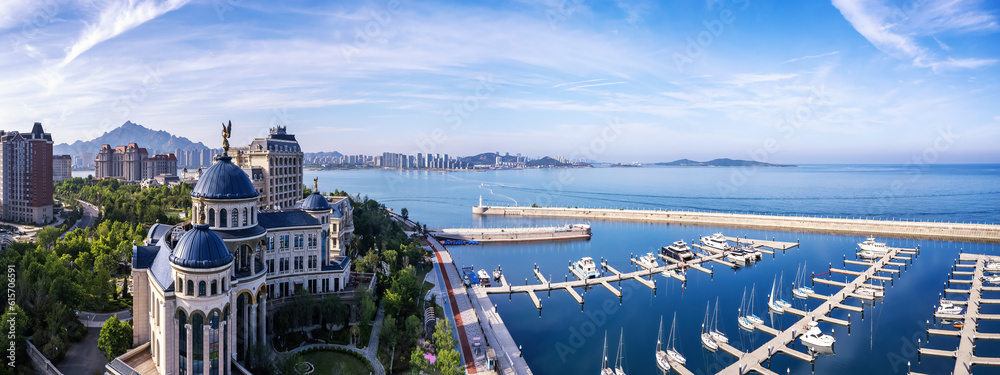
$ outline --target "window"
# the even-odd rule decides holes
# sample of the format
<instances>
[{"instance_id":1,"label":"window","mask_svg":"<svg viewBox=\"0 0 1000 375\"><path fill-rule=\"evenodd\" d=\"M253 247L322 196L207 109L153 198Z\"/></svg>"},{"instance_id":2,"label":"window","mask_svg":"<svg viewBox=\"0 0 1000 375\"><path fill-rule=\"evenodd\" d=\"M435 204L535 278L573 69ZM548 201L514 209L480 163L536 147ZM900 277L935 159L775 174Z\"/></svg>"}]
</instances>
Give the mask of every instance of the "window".
<instances>
[{"instance_id":1,"label":"window","mask_svg":"<svg viewBox=\"0 0 1000 375\"><path fill-rule=\"evenodd\" d=\"M192 280L188 280L187 283L187 295L193 295L194 291L194 285Z\"/></svg>"},{"instance_id":2,"label":"window","mask_svg":"<svg viewBox=\"0 0 1000 375\"><path fill-rule=\"evenodd\" d=\"M289 265L288 258L281 258L279 264L280 268L280 272L284 272L289 270Z\"/></svg>"},{"instance_id":3,"label":"window","mask_svg":"<svg viewBox=\"0 0 1000 375\"><path fill-rule=\"evenodd\" d=\"M183 375L187 374L186 362L187 356L187 330L185 326L187 323L187 316L183 310L178 310L176 314L179 335L178 336L178 351L180 359L179 362L179 374Z\"/></svg>"},{"instance_id":4,"label":"window","mask_svg":"<svg viewBox=\"0 0 1000 375\"><path fill-rule=\"evenodd\" d=\"M316 280L312 279L314 280L308 280L308 288L309 292L315 294L316 292L316 284L317 286Z\"/></svg>"},{"instance_id":5,"label":"window","mask_svg":"<svg viewBox=\"0 0 1000 375\"><path fill-rule=\"evenodd\" d=\"M274 260L272 259L267 259L266 262L268 271L266 271L270 274L274 273Z\"/></svg>"},{"instance_id":6,"label":"window","mask_svg":"<svg viewBox=\"0 0 1000 375\"><path fill-rule=\"evenodd\" d=\"M304 243L304 235L300 234L296 234L295 237L295 248L298 249L303 247Z\"/></svg>"},{"instance_id":7,"label":"window","mask_svg":"<svg viewBox=\"0 0 1000 375\"><path fill-rule=\"evenodd\" d=\"M178 289L178 293L184 294L183 293L183 280L180 278L178 278L176 284Z\"/></svg>"},{"instance_id":8,"label":"window","mask_svg":"<svg viewBox=\"0 0 1000 375\"><path fill-rule=\"evenodd\" d=\"M322 292L324 293L329 292L329 279L323 279L322 282Z\"/></svg>"},{"instance_id":9,"label":"window","mask_svg":"<svg viewBox=\"0 0 1000 375\"><path fill-rule=\"evenodd\" d=\"M274 248L274 236L268 236L266 239L266 249L269 250L273 250Z\"/></svg>"},{"instance_id":10,"label":"window","mask_svg":"<svg viewBox=\"0 0 1000 375\"><path fill-rule=\"evenodd\" d=\"M216 280L212 280L211 285L211 295L213 295L213 296L218 294L217 287L218 284Z\"/></svg>"},{"instance_id":11,"label":"window","mask_svg":"<svg viewBox=\"0 0 1000 375\"><path fill-rule=\"evenodd\" d=\"M294 258L295 264L295 270L297 271L302 269L303 267L303 256L297 256Z\"/></svg>"},{"instance_id":12,"label":"window","mask_svg":"<svg viewBox=\"0 0 1000 375\"><path fill-rule=\"evenodd\" d=\"M243 210L243 224L244 226L248 225L249 216L247 207L246 209L245 207Z\"/></svg>"},{"instance_id":13,"label":"window","mask_svg":"<svg viewBox=\"0 0 1000 375\"><path fill-rule=\"evenodd\" d=\"M308 244L309 248L315 248L317 245L317 236L314 234L309 234L308 239Z\"/></svg>"},{"instance_id":14,"label":"window","mask_svg":"<svg viewBox=\"0 0 1000 375\"><path fill-rule=\"evenodd\" d=\"M280 243L280 247L281 249L285 249L289 247L289 235L284 235L279 237Z\"/></svg>"},{"instance_id":15,"label":"window","mask_svg":"<svg viewBox=\"0 0 1000 375\"><path fill-rule=\"evenodd\" d=\"M206 285L205 281L200 281L199 284L199 296L206 296Z\"/></svg>"},{"instance_id":16,"label":"window","mask_svg":"<svg viewBox=\"0 0 1000 375\"><path fill-rule=\"evenodd\" d=\"M215 226L215 212L214 208L210 208L208 212L208 224L211 228Z\"/></svg>"},{"instance_id":17,"label":"window","mask_svg":"<svg viewBox=\"0 0 1000 375\"><path fill-rule=\"evenodd\" d=\"M310 255L308 259L308 268L313 269L317 267L317 256L314 255Z\"/></svg>"},{"instance_id":18,"label":"window","mask_svg":"<svg viewBox=\"0 0 1000 375\"><path fill-rule=\"evenodd\" d=\"M224 277L222 280L221 278L221 292L224 293L226 292L226 282Z\"/></svg>"},{"instance_id":19,"label":"window","mask_svg":"<svg viewBox=\"0 0 1000 375\"><path fill-rule=\"evenodd\" d=\"M238 209L234 209L233 208L231 217L232 227L237 227L239 222L239 214Z\"/></svg>"},{"instance_id":20,"label":"window","mask_svg":"<svg viewBox=\"0 0 1000 375\"><path fill-rule=\"evenodd\" d=\"M227 227L227 219L226 221L227 214L227 210L225 209L221 209L220 212L220 227L224 228Z\"/></svg>"},{"instance_id":21,"label":"window","mask_svg":"<svg viewBox=\"0 0 1000 375\"><path fill-rule=\"evenodd\" d=\"M210 363L209 364L209 375L219 375L219 312L213 312L209 317L208 335L209 339L208 347Z\"/></svg>"},{"instance_id":22,"label":"window","mask_svg":"<svg viewBox=\"0 0 1000 375\"><path fill-rule=\"evenodd\" d=\"M251 225L255 224L255 213L256 209L257 208L253 207L255 209L251 210L250 209Z\"/></svg>"},{"instance_id":23,"label":"window","mask_svg":"<svg viewBox=\"0 0 1000 375\"><path fill-rule=\"evenodd\" d=\"M192 359L192 374L200 374L204 373L204 360L204 339L202 334L204 327L204 317L200 314L196 313L192 315L192 343L193 341L192 349L193 353L191 353Z\"/></svg>"}]
</instances>

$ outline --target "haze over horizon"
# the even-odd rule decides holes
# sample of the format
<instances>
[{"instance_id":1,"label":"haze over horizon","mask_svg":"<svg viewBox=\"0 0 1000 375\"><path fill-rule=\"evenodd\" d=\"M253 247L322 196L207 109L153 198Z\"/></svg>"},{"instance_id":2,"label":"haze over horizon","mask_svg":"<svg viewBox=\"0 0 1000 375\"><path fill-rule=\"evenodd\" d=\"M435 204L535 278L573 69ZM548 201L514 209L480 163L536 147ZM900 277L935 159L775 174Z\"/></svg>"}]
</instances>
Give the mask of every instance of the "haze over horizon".
<instances>
[{"instance_id":1,"label":"haze over horizon","mask_svg":"<svg viewBox=\"0 0 1000 375\"><path fill-rule=\"evenodd\" d=\"M52 0L10 0L0 8L0 110L3 130L27 130L39 120L58 143L90 140L129 121L219 148L219 123L233 120L233 145L242 145L276 125L287 125L306 152L335 151L350 154L435 152L466 156L490 151L588 158L604 162L741 159L787 164L834 163L907 163L917 158L936 163L1000 163L1000 97L1000 27L996 2L966 0L787 2L735 0L666 4L649 1L509 1L490 3L383 1L329 4L323 1L280 4L243 0Z\"/></svg>"}]
</instances>

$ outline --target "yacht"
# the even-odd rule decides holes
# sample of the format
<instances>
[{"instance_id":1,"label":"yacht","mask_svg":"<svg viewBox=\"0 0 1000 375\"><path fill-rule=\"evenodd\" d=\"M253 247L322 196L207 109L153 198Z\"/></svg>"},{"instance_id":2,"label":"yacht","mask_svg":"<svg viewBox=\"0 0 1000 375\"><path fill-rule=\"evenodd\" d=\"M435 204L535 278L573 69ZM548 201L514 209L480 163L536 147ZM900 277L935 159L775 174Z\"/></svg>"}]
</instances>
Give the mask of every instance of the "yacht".
<instances>
[{"instance_id":1,"label":"yacht","mask_svg":"<svg viewBox=\"0 0 1000 375\"><path fill-rule=\"evenodd\" d=\"M691 261L695 259L695 256L686 243L682 241L677 241L668 246L661 248L661 253L666 256L681 262Z\"/></svg>"},{"instance_id":2,"label":"yacht","mask_svg":"<svg viewBox=\"0 0 1000 375\"><path fill-rule=\"evenodd\" d=\"M709 321L709 310L710 304L707 303L705 317L702 326L701 341L703 346L710 351L713 352L717 351L719 347L718 343L715 341L712 335L709 331L711 327L708 327Z\"/></svg>"},{"instance_id":3,"label":"yacht","mask_svg":"<svg viewBox=\"0 0 1000 375\"><path fill-rule=\"evenodd\" d=\"M607 367L607 346L606 341L607 337L607 333L605 333L604 343L604 347L602 355L602 363L600 375L615 375L613 369Z\"/></svg>"},{"instance_id":4,"label":"yacht","mask_svg":"<svg viewBox=\"0 0 1000 375\"><path fill-rule=\"evenodd\" d=\"M747 306L746 301L746 294L744 288L743 298L742 296L740 309L738 311L738 323L739 327L745 330L750 331L754 331L754 324L742 313Z\"/></svg>"},{"instance_id":5,"label":"yacht","mask_svg":"<svg viewBox=\"0 0 1000 375\"><path fill-rule=\"evenodd\" d=\"M715 309L713 316L711 325L709 328L710 334L713 340L717 343L728 343L728 338L719 330L718 325L718 296L717 299Z\"/></svg>"},{"instance_id":6,"label":"yacht","mask_svg":"<svg viewBox=\"0 0 1000 375\"><path fill-rule=\"evenodd\" d=\"M710 236L706 236L701 238L701 244L711 249L722 251L729 250L730 246L724 236L720 233L716 233Z\"/></svg>"},{"instance_id":7,"label":"yacht","mask_svg":"<svg viewBox=\"0 0 1000 375\"><path fill-rule=\"evenodd\" d=\"M480 285L487 287L491 286L491 278L487 271L483 269L480 269L477 274L479 281Z\"/></svg>"},{"instance_id":8,"label":"yacht","mask_svg":"<svg viewBox=\"0 0 1000 375\"><path fill-rule=\"evenodd\" d=\"M762 259L762 253L755 247L749 244L737 244L735 249L740 251L745 254L747 261L753 262L758 261Z\"/></svg>"},{"instance_id":9,"label":"yacht","mask_svg":"<svg viewBox=\"0 0 1000 375\"><path fill-rule=\"evenodd\" d=\"M648 269L660 267L657 261L657 257L654 253L650 252L644 255L639 257L638 262L643 267Z\"/></svg>"},{"instance_id":10,"label":"yacht","mask_svg":"<svg viewBox=\"0 0 1000 375\"><path fill-rule=\"evenodd\" d=\"M623 327L622 330L618 348L618 352L614 369L614 375L626 375L622 367L622 361L623 353L622 349L623 341Z\"/></svg>"},{"instance_id":11,"label":"yacht","mask_svg":"<svg viewBox=\"0 0 1000 375\"><path fill-rule=\"evenodd\" d=\"M657 366L664 372L668 372L672 369L669 364L668 356L666 352L662 350L661 346L662 330L662 315L660 321L660 326L657 340L657 344L655 354Z\"/></svg>"},{"instance_id":12,"label":"yacht","mask_svg":"<svg viewBox=\"0 0 1000 375\"><path fill-rule=\"evenodd\" d=\"M996 284L1000 284L1000 275L994 275L990 276L987 276L983 277L983 281L989 283Z\"/></svg>"},{"instance_id":13,"label":"yacht","mask_svg":"<svg viewBox=\"0 0 1000 375\"><path fill-rule=\"evenodd\" d=\"M864 251L869 251L874 254L878 256L882 256L886 254L891 248L887 247L885 242L876 242L874 237L869 237L863 242L857 244Z\"/></svg>"},{"instance_id":14,"label":"yacht","mask_svg":"<svg viewBox=\"0 0 1000 375\"><path fill-rule=\"evenodd\" d=\"M945 300L941 298L940 302L940 306L936 310L935 314L942 314L959 315L963 313L963 308Z\"/></svg>"},{"instance_id":15,"label":"yacht","mask_svg":"<svg viewBox=\"0 0 1000 375\"><path fill-rule=\"evenodd\" d=\"M875 260L880 258L881 256L878 254L870 250L861 250L857 252L857 256L862 259L865 260Z\"/></svg>"},{"instance_id":16,"label":"yacht","mask_svg":"<svg viewBox=\"0 0 1000 375\"><path fill-rule=\"evenodd\" d=\"M815 293L812 287L805 286L807 279L807 270L804 265L801 269L801 273L797 272L796 280L794 285L798 285L798 287L793 289L793 296L797 298L803 299L807 299L809 295Z\"/></svg>"},{"instance_id":17,"label":"yacht","mask_svg":"<svg viewBox=\"0 0 1000 375\"><path fill-rule=\"evenodd\" d=\"M818 327L818 323L811 321L806 324L806 331L800 338L801 341L808 346L823 347L831 347L836 341L833 336L824 334L822 332Z\"/></svg>"},{"instance_id":18,"label":"yacht","mask_svg":"<svg viewBox=\"0 0 1000 375\"><path fill-rule=\"evenodd\" d=\"M984 270L990 272L1000 272L1000 261L992 260L985 265Z\"/></svg>"},{"instance_id":19,"label":"yacht","mask_svg":"<svg viewBox=\"0 0 1000 375\"><path fill-rule=\"evenodd\" d=\"M747 309L745 317L753 324L763 324L763 320L759 317L754 314L753 303L755 292L755 285L751 291L750 298L747 303Z\"/></svg>"},{"instance_id":20,"label":"yacht","mask_svg":"<svg viewBox=\"0 0 1000 375\"><path fill-rule=\"evenodd\" d=\"M775 301L776 296L775 293L775 287L777 279L775 278L772 285L772 290L768 300L768 306L771 311L775 313L782 314L784 313L784 308Z\"/></svg>"},{"instance_id":21,"label":"yacht","mask_svg":"<svg viewBox=\"0 0 1000 375\"><path fill-rule=\"evenodd\" d=\"M746 264L750 259L751 255L746 253L743 249L733 247L726 253L726 257L729 262L735 263L741 265Z\"/></svg>"},{"instance_id":22,"label":"yacht","mask_svg":"<svg viewBox=\"0 0 1000 375\"><path fill-rule=\"evenodd\" d=\"M686 365L686 359L676 350L675 345L676 338L675 334L676 324L676 312L675 312L670 334L668 341L670 341L670 347L667 351L668 356L673 360L678 363L682 365Z\"/></svg>"},{"instance_id":23,"label":"yacht","mask_svg":"<svg viewBox=\"0 0 1000 375\"><path fill-rule=\"evenodd\" d=\"M884 298L884 290L876 288L873 286L865 284L858 287L855 291L858 295L869 296L873 298Z\"/></svg>"},{"instance_id":24,"label":"yacht","mask_svg":"<svg viewBox=\"0 0 1000 375\"><path fill-rule=\"evenodd\" d=\"M575 263L574 264L574 269L578 272L585 278L597 278L599 274L596 268L596 265L591 257L584 257Z\"/></svg>"}]
</instances>

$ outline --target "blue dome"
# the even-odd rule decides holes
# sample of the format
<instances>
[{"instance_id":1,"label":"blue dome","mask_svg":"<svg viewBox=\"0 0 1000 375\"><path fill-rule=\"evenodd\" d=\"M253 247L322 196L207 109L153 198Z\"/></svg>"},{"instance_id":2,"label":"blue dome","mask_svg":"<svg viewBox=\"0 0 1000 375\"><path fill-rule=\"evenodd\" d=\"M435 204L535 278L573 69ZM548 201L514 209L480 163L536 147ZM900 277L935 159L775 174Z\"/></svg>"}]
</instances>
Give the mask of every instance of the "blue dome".
<instances>
[{"instance_id":1,"label":"blue dome","mask_svg":"<svg viewBox=\"0 0 1000 375\"><path fill-rule=\"evenodd\" d=\"M304 201L300 207L304 210L311 211L329 210L331 206L327 200L327 199L317 192L312 192Z\"/></svg>"},{"instance_id":2,"label":"blue dome","mask_svg":"<svg viewBox=\"0 0 1000 375\"><path fill-rule=\"evenodd\" d=\"M234 199L253 198L259 195L250 179L243 170L231 162L232 157L226 156L219 156L215 164L210 167L204 172L191 193L191 197L204 197L210 199Z\"/></svg>"},{"instance_id":3,"label":"blue dome","mask_svg":"<svg viewBox=\"0 0 1000 375\"><path fill-rule=\"evenodd\" d=\"M208 225L201 224L194 227L181 236L169 258L172 263L183 267L194 268L214 268L226 265L233 261L233 257L221 238L210 229Z\"/></svg>"}]
</instances>

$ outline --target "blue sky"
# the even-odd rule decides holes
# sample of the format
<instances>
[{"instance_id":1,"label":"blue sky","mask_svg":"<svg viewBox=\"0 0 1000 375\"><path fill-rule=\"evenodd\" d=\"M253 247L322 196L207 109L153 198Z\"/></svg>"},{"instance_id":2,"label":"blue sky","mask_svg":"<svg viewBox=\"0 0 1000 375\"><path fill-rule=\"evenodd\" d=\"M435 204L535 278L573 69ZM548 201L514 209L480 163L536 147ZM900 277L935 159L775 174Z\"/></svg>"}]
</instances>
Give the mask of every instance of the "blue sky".
<instances>
[{"instance_id":1,"label":"blue sky","mask_svg":"<svg viewBox=\"0 0 1000 375\"><path fill-rule=\"evenodd\" d=\"M33 121L42 121L59 143L93 138L127 120L217 146L220 122L233 120L235 144L243 143L277 124L287 124L307 151L338 151L355 154L436 152L463 155L487 151L580 157L613 162L643 162L726 157L784 163L902 163L914 161L945 163L1000 162L1000 86L1000 15L997 2L952 0L710 1L380 1L355 2L218 0L5 0L0 6L0 128L28 130Z\"/></svg>"}]
</instances>

